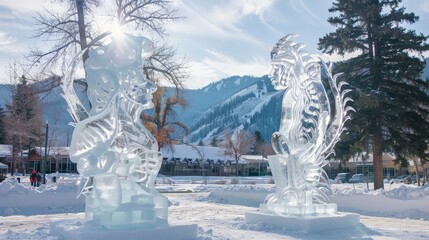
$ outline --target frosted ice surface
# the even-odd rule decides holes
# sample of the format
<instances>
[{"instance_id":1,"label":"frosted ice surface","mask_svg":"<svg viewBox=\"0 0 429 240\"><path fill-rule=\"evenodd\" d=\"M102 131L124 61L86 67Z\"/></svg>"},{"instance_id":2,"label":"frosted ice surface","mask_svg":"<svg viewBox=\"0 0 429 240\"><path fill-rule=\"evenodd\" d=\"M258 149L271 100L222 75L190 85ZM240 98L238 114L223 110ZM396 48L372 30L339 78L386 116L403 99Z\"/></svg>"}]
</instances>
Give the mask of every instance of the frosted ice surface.
<instances>
[{"instance_id":1,"label":"frosted ice surface","mask_svg":"<svg viewBox=\"0 0 429 240\"><path fill-rule=\"evenodd\" d=\"M70 110L77 122L72 138L70 149L71 160L77 164L78 171L84 178L85 183L81 187L82 193L86 195L86 217L96 225L112 228L153 227L167 222L167 213L168 203L167 199L154 189L154 182L162 162L162 156L158 151L156 140L142 124L140 118L142 111L153 107L152 101L152 94L156 89L155 85L144 77L142 63L153 51L152 42L146 38L133 36L126 34L122 38L112 39L111 43L89 51L89 57L85 64L85 70L87 75L88 93L91 109L86 111L87 117L81 120L77 113L81 110L72 90L68 87L72 84L65 84L65 96L69 103Z\"/></svg>"},{"instance_id":2,"label":"frosted ice surface","mask_svg":"<svg viewBox=\"0 0 429 240\"><path fill-rule=\"evenodd\" d=\"M344 95L350 90L342 90L344 82L336 83L338 75L332 76L331 67L318 58L303 51L304 45L296 43L291 40L297 34L291 34L280 39L271 52L272 68L269 76L273 85L276 90L284 90L281 119L279 131L272 134L272 144L276 155L267 157L276 186L276 192L268 196L259 209L281 215L298 215L329 214L336 213L336 205L329 202L328 197L331 193L328 176L323 169L325 159L331 152L343 129L344 122L348 120L347 112L353 109L345 106L350 99ZM321 79L321 65L325 68L333 98L328 96ZM332 115L330 99L333 99L335 108Z\"/></svg>"}]
</instances>

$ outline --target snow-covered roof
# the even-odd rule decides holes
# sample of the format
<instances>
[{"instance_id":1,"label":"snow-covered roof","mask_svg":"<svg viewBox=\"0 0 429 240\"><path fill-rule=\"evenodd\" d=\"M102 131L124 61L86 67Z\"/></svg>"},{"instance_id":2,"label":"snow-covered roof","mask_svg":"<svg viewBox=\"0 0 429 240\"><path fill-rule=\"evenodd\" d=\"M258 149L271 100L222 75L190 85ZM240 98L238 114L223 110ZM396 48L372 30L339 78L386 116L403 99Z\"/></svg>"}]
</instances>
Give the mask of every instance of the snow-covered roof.
<instances>
[{"instance_id":1,"label":"snow-covered roof","mask_svg":"<svg viewBox=\"0 0 429 240\"><path fill-rule=\"evenodd\" d=\"M0 157L5 157L12 156L12 146L10 145L0 144Z\"/></svg>"},{"instance_id":2,"label":"snow-covered roof","mask_svg":"<svg viewBox=\"0 0 429 240\"><path fill-rule=\"evenodd\" d=\"M396 159L396 156L394 154L390 153L383 153L382 158L383 161L388 160L388 161L392 161Z\"/></svg>"},{"instance_id":3,"label":"snow-covered roof","mask_svg":"<svg viewBox=\"0 0 429 240\"><path fill-rule=\"evenodd\" d=\"M219 147L201 146L176 145L174 145L172 151L171 149L167 147L162 149L162 154L164 158L178 158L182 159L186 158L195 159L219 159L226 160L231 159L231 158L224 155L224 149L218 148Z\"/></svg>"},{"instance_id":4,"label":"snow-covered roof","mask_svg":"<svg viewBox=\"0 0 429 240\"><path fill-rule=\"evenodd\" d=\"M48 148L48 154L49 156L62 155L68 155L69 153L69 147L52 147ZM34 149L39 155L44 156L45 152L45 148L43 147L35 147Z\"/></svg>"},{"instance_id":5,"label":"snow-covered roof","mask_svg":"<svg viewBox=\"0 0 429 240\"><path fill-rule=\"evenodd\" d=\"M259 163L263 161L267 161L267 159L260 155L242 155L241 158L248 163Z\"/></svg>"},{"instance_id":6,"label":"snow-covered roof","mask_svg":"<svg viewBox=\"0 0 429 240\"><path fill-rule=\"evenodd\" d=\"M197 160L195 159L213 160L216 162L217 160L224 161L229 160L235 162L235 160L233 157L224 155L225 149L217 147L205 146L200 146L178 145L174 145L172 150L169 148L163 148L161 151L164 158L170 159L177 158L181 160L185 159ZM246 163L242 160L239 160L239 163Z\"/></svg>"},{"instance_id":7,"label":"snow-covered roof","mask_svg":"<svg viewBox=\"0 0 429 240\"><path fill-rule=\"evenodd\" d=\"M2 163L0 163L0 169L7 169L8 167L8 166Z\"/></svg>"},{"instance_id":8,"label":"snow-covered roof","mask_svg":"<svg viewBox=\"0 0 429 240\"><path fill-rule=\"evenodd\" d=\"M365 162L371 162L373 161L373 157L372 153L371 153L361 152L363 153L356 154L349 159L349 162L358 162L356 163ZM383 161L392 161L396 159L396 156L392 153L386 152L388 153L383 153L382 158Z\"/></svg>"}]
</instances>

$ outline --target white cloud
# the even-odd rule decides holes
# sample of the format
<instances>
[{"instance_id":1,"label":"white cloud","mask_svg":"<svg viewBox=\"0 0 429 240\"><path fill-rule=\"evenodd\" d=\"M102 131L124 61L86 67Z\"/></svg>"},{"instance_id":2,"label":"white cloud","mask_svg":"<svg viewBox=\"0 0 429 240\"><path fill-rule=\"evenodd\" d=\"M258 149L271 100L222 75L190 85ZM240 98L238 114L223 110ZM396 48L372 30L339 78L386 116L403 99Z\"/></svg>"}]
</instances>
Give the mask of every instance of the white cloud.
<instances>
[{"instance_id":1,"label":"white cloud","mask_svg":"<svg viewBox=\"0 0 429 240\"><path fill-rule=\"evenodd\" d=\"M216 81L221 79L223 77L218 72L206 64L202 62L190 62L189 65L190 66L189 70L190 74L189 78L185 82L185 87L191 89L197 89L205 86L212 82Z\"/></svg>"},{"instance_id":2,"label":"white cloud","mask_svg":"<svg viewBox=\"0 0 429 240\"><path fill-rule=\"evenodd\" d=\"M17 40L17 38L8 33L2 32L0 30L0 45L7 45L15 43Z\"/></svg>"},{"instance_id":3,"label":"white cloud","mask_svg":"<svg viewBox=\"0 0 429 240\"><path fill-rule=\"evenodd\" d=\"M173 32L198 36L211 37L223 39L235 39L250 42L257 44L262 44L257 39L250 34L244 29L239 26L245 16L253 14L260 16L271 7L273 0L261 1L227 1L223 4L219 4L219 2L206 2L197 4L193 1L176 1L175 4L179 8L182 15L186 16L186 19L178 23L167 26L169 31ZM243 2L244 4L239 4Z\"/></svg>"},{"instance_id":4,"label":"white cloud","mask_svg":"<svg viewBox=\"0 0 429 240\"><path fill-rule=\"evenodd\" d=\"M262 1L258 0L239 0L238 2L239 4L235 6L240 9L241 9L242 14L242 18L248 15L254 15L258 16L260 20L266 27L272 31L277 34L282 34L282 32L277 29L267 22L264 16L265 13L272 14L274 11L277 15L277 9L274 9L275 0L266 0ZM280 14L278 14L283 20L285 18Z\"/></svg>"},{"instance_id":5,"label":"white cloud","mask_svg":"<svg viewBox=\"0 0 429 240\"><path fill-rule=\"evenodd\" d=\"M402 5L403 4L406 8L406 11L415 13L416 15L420 17L420 20L418 21L427 21L428 18L429 20L429 1L425 0L416 0L412 1L403 1Z\"/></svg>"},{"instance_id":6,"label":"white cloud","mask_svg":"<svg viewBox=\"0 0 429 240\"><path fill-rule=\"evenodd\" d=\"M254 14L259 16L263 15L264 12L268 10L273 6L274 2L274 0L263 0L265 1L257 0L240 0L238 1L240 5L241 7L242 5L242 10L243 14L247 15L248 14Z\"/></svg>"},{"instance_id":7,"label":"white cloud","mask_svg":"<svg viewBox=\"0 0 429 240\"><path fill-rule=\"evenodd\" d=\"M12 29L22 33L23 32L28 33L26 32L31 31L33 30L32 25L27 22L1 22L1 19L0 21L0 28L5 29Z\"/></svg>"},{"instance_id":8,"label":"white cloud","mask_svg":"<svg viewBox=\"0 0 429 240\"><path fill-rule=\"evenodd\" d=\"M429 12L429 2L425 1L422 5L422 10L428 14Z\"/></svg>"},{"instance_id":9,"label":"white cloud","mask_svg":"<svg viewBox=\"0 0 429 240\"><path fill-rule=\"evenodd\" d=\"M325 61L328 61L335 62L347 60L358 56L361 54L361 51L356 51L352 53L345 53L344 56L343 56L339 54L335 53L331 55L326 54L322 54L320 57Z\"/></svg>"},{"instance_id":10,"label":"white cloud","mask_svg":"<svg viewBox=\"0 0 429 240\"><path fill-rule=\"evenodd\" d=\"M214 50L207 50L208 56L198 62L190 62L190 79L184 84L188 88L200 88L212 82L217 81L223 78L235 75L248 75L261 76L269 73L270 65L270 60L255 57L245 61L240 61L235 58Z\"/></svg>"},{"instance_id":11,"label":"white cloud","mask_svg":"<svg viewBox=\"0 0 429 240\"><path fill-rule=\"evenodd\" d=\"M299 13L301 18L307 22L313 25L316 25L320 23L320 22L324 22L325 20L321 18L310 9L304 1L305 0L288 0L289 5L297 12Z\"/></svg>"},{"instance_id":12,"label":"white cloud","mask_svg":"<svg viewBox=\"0 0 429 240\"><path fill-rule=\"evenodd\" d=\"M0 7L5 7L9 8L23 12L32 12L40 10L42 10L44 4L52 4L52 2L51 1L41 0L5 0L7 1L3 1L0 3Z\"/></svg>"}]
</instances>

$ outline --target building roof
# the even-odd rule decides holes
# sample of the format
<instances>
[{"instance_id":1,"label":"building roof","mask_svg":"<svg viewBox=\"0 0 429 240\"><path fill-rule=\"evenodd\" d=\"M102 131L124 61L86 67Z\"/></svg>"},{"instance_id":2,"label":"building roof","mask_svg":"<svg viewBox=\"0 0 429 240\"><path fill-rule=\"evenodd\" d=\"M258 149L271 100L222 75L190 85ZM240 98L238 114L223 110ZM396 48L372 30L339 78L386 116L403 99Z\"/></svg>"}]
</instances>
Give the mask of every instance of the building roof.
<instances>
[{"instance_id":1,"label":"building roof","mask_svg":"<svg viewBox=\"0 0 429 240\"><path fill-rule=\"evenodd\" d=\"M355 162L359 163L360 162L371 162L373 161L373 157L372 153L369 153L363 152L359 154L356 154L350 158L351 159L347 162ZM388 153L388 152L382 154L382 160L385 161L392 161L396 159L396 156L392 153Z\"/></svg>"},{"instance_id":2,"label":"building roof","mask_svg":"<svg viewBox=\"0 0 429 240\"><path fill-rule=\"evenodd\" d=\"M0 169L7 169L8 167L8 166L2 163L0 163Z\"/></svg>"},{"instance_id":3,"label":"building roof","mask_svg":"<svg viewBox=\"0 0 429 240\"><path fill-rule=\"evenodd\" d=\"M48 154L49 156L62 155L62 156L70 154L69 153L69 147L49 147L48 150ZM45 148L43 147L36 147L32 149L35 150L39 155L44 156L45 152Z\"/></svg>"},{"instance_id":4,"label":"building roof","mask_svg":"<svg viewBox=\"0 0 429 240\"><path fill-rule=\"evenodd\" d=\"M265 161L266 163L267 159L260 155L242 155L241 158L248 163L260 163L264 161Z\"/></svg>"},{"instance_id":5,"label":"building roof","mask_svg":"<svg viewBox=\"0 0 429 240\"><path fill-rule=\"evenodd\" d=\"M235 160L233 157L224 155L225 149L217 147L205 146L200 146L178 145L174 145L172 150L169 148L164 148L161 150L163 158L172 159L190 159L194 160L199 159L208 160L208 159L216 161L220 160L224 162L229 160L235 162ZM241 158L238 163L246 163Z\"/></svg>"},{"instance_id":6,"label":"building roof","mask_svg":"<svg viewBox=\"0 0 429 240\"><path fill-rule=\"evenodd\" d=\"M12 156L12 146L10 145L0 144L0 157L8 157Z\"/></svg>"}]
</instances>

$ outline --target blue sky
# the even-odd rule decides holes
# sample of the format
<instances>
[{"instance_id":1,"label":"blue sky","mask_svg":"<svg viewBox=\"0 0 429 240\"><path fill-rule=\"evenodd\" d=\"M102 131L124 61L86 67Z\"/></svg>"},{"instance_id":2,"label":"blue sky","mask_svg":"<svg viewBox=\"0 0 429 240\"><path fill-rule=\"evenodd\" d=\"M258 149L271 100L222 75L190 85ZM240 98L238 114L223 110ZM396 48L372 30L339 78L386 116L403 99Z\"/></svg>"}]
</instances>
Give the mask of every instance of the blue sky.
<instances>
[{"instance_id":1,"label":"blue sky","mask_svg":"<svg viewBox=\"0 0 429 240\"><path fill-rule=\"evenodd\" d=\"M322 54L317 49L318 39L328 33L334 31L334 27L327 23L327 18L333 15L328 12L332 1L326 0L213 0L209 1L193 0L175 0L174 4L186 18L167 27L169 34L168 42L177 48L180 55L184 56L189 65L190 78L186 81L185 85L190 88L199 88L225 77L236 75L251 75L260 76L268 73L270 66L270 51L274 44L283 36L289 33L300 33L296 41L304 43L308 52L316 54ZM37 11L41 11L44 6L50 6L50 0L0 0L0 83L9 82L8 71L9 65L15 61L19 63L24 61L22 56L29 51L30 47L47 45L48 43L29 38L33 33L33 22L32 15ZM429 0L408 0L403 2L408 11L414 12L420 17L420 21L411 27L427 36L429 32ZM341 56L330 56L330 60L338 60Z\"/></svg>"}]
</instances>

